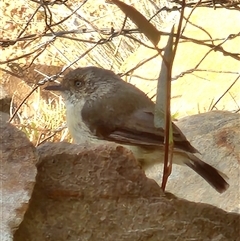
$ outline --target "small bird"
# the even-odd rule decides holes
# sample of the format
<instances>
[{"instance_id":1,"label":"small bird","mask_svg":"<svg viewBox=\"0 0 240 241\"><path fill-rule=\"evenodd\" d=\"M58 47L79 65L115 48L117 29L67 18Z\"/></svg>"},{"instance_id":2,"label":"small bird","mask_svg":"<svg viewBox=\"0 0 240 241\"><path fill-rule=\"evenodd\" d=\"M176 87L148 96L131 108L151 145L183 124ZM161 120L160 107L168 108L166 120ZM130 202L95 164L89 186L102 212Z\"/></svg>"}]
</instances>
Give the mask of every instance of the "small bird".
<instances>
[{"instance_id":1,"label":"small bird","mask_svg":"<svg viewBox=\"0 0 240 241\"><path fill-rule=\"evenodd\" d=\"M75 143L110 141L120 144L132 151L135 157L145 170L157 163L163 162L164 152L164 129L154 127L154 114L155 104L146 94L136 87L122 80L119 76L108 70L92 66L75 69L66 74L60 84L45 87L46 90L59 91L65 100L67 125L70 133L73 138ZM193 154L199 152L192 146L178 127L172 122L174 147L173 156L173 163L188 166L201 176L214 188L220 193L224 192L230 185L225 181L223 174L215 168L199 159L199 158Z\"/></svg>"}]
</instances>

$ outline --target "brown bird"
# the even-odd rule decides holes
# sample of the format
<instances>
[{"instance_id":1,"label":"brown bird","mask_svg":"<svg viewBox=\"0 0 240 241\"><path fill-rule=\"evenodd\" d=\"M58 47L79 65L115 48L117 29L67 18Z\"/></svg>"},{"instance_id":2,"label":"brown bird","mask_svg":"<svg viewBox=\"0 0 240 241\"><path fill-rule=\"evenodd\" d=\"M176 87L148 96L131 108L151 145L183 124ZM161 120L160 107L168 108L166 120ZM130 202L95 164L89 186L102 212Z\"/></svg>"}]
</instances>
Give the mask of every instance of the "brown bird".
<instances>
[{"instance_id":1,"label":"brown bird","mask_svg":"<svg viewBox=\"0 0 240 241\"><path fill-rule=\"evenodd\" d=\"M55 91L60 91L65 101L66 109L67 125L71 135L76 143L81 143L86 141L93 142L104 140L121 144L131 150L144 169L157 163L163 162L164 150L164 129L154 127L154 114L155 104L146 94L134 86L124 81L117 75L111 71L95 67L86 67L84 68L78 68L65 75L60 85L49 86L44 89ZM220 193L224 192L228 188L228 184L224 179L222 173L193 154L198 152L189 142L179 128L172 122L173 130L174 150L173 159L173 163L189 166L191 168L201 176L213 187Z\"/></svg>"}]
</instances>

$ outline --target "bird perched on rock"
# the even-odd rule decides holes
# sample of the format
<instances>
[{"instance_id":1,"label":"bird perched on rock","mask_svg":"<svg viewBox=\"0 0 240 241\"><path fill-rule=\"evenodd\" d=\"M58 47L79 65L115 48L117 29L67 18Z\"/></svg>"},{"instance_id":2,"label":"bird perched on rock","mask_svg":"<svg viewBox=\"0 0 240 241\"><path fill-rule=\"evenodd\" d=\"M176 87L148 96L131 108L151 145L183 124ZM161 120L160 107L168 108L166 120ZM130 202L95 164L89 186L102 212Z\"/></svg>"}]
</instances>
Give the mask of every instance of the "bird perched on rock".
<instances>
[{"instance_id":1,"label":"bird perched on rock","mask_svg":"<svg viewBox=\"0 0 240 241\"><path fill-rule=\"evenodd\" d=\"M130 149L133 153L144 169L157 163L163 162L164 150L164 129L154 127L154 115L155 103L143 92L136 87L124 81L117 75L111 71L96 67L86 67L82 68L78 68L65 75L60 85L54 85L46 87L45 89L55 91L60 91L65 101L66 108L67 126L76 144L85 141L93 141L104 140L118 143ZM220 193L224 192L229 186L225 180L221 172L198 158L194 153L198 152L189 142L179 128L172 122L174 147L173 156L173 163L188 166L201 176L213 187Z\"/></svg>"}]
</instances>

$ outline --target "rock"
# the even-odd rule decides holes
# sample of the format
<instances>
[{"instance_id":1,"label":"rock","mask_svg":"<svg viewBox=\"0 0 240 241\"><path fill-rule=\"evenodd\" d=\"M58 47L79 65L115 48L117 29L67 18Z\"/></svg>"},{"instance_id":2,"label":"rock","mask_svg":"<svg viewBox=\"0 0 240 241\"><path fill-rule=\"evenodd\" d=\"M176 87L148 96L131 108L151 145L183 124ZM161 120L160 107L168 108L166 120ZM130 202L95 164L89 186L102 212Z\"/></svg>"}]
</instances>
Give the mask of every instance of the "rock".
<instances>
[{"instance_id":1,"label":"rock","mask_svg":"<svg viewBox=\"0 0 240 241\"><path fill-rule=\"evenodd\" d=\"M5 113L10 114L10 109L11 97L7 94L2 85L0 85L0 111Z\"/></svg>"},{"instance_id":2,"label":"rock","mask_svg":"<svg viewBox=\"0 0 240 241\"><path fill-rule=\"evenodd\" d=\"M48 240L69 241L74 240L103 241L122 240L126 241L141 240L202 240L210 240L227 241L239 240L240 215L232 213L228 213L215 207L204 204L198 204L179 199L171 195L165 195L155 181L147 178L130 152L122 147L112 144L106 145L85 147L68 143L47 143L37 148L40 158L36 183L29 208L21 225L15 234L14 241L31 240L37 241Z\"/></svg>"},{"instance_id":3,"label":"rock","mask_svg":"<svg viewBox=\"0 0 240 241\"><path fill-rule=\"evenodd\" d=\"M204 161L209 163L228 176L230 187L225 193L221 194L217 193L214 189L199 176L188 167L174 165L173 168L172 173L167 184L167 190L178 196L192 201L199 202L208 203L230 212L236 212L240 213L240 163L240 115L238 114L225 111L213 111L180 119L176 124L179 126L193 146L197 148L202 154L198 156ZM148 176L155 179L159 184L161 183L162 165L158 165L147 172Z\"/></svg>"},{"instance_id":4,"label":"rock","mask_svg":"<svg viewBox=\"0 0 240 241\"><path fill-rule=\"evenodd\" d=\"M3 112L0 111L0 123L3 123L8 121L10 117L11 116L7 113Z\"/></svg>"},{"instance_id":5,"label":"rock","mask_svg":"<svg viewBox=\"0 0 240 241\"><path fill-rule=\"evenodd\" d=\"M1 232L1 241L6 241L13 240L13 234L20 224L27 209L35 181L35 178L37 171L35 164L37 161L37 156L36 149L23 133L11 125L7 123L1 117L0 128L0 156L1 164L0 173L1 193L0 197L1 217L0 234Z\"/></svg>"}]
</instances>

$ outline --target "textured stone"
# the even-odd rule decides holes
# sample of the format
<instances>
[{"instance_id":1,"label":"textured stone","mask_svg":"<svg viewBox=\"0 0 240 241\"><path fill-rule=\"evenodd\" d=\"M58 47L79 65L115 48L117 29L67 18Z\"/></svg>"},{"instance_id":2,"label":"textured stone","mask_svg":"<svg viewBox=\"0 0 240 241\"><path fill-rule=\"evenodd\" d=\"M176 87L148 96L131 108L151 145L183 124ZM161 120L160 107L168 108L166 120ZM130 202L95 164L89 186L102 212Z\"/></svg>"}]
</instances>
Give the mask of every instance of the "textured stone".
<instances>
[{"instance_id":1,"label":"textured stone","mask_svg":"<svg viewBox=\"0 0 240 241\"><path fill-rule=\"evenodd\" d=\"M7 93L3 87L4 86L0 85L0 111L8 114L10 113L10 108L11 98Z\"/></svg>"},{"instance_id":2,"label":"textured stone","mask_svg":"<svg viewBox=\"0 0 240 241\"><path fill-rule=\"evenodd\" d=\"M155 181L147 178L130 152L120 146L112 145L84 147L67 143L46 143L38 148L40 158L37 179L30 205L24 220L15 234L15 241L70 240L109 241L158 240L210 240L229 241L238 240L240 222L238 214L227 213L215 207L204 204L198 204L178 199L172 195L165 195Z\"/></svg>"},{"instance_id":3,"label":"textured stone","mask_svg":"<svg viewBox=\"0 0 240 241\"><path fill-rule=\"evenodd\" d=\"M5 241L12 240L13 234L20 224L27 209L29 201L35 182L35 178L37 171L36 167L37 157L36 149L23 133L11 125L7 123L1 118L0 127L0 181L1 186L0 187L1 191L0 200L1 226L0 224L1 241Z\"/></svg>"},{"instance_id":4,"label":"textured stone","mask_svg":"<svg viewBox=\"0 0 240 241\"><path fill-rule=\"evenodd\" d=\"M182 198L193 201L207 203L214 205L227 211L236 212L240 213L240 114L223 111L214 111L188 117L181 119L176 123L195 147L203 154L198 156L204 161L212 165L228 176L229 189L225 192L221 194L217 193L214 189L199 176L188 167L174 165L173 170L167 185L167 190ZM155 179L159 184L161 183L162 165L157 165L147 172L148 176Z\"/></svg>"}]
</instances>

